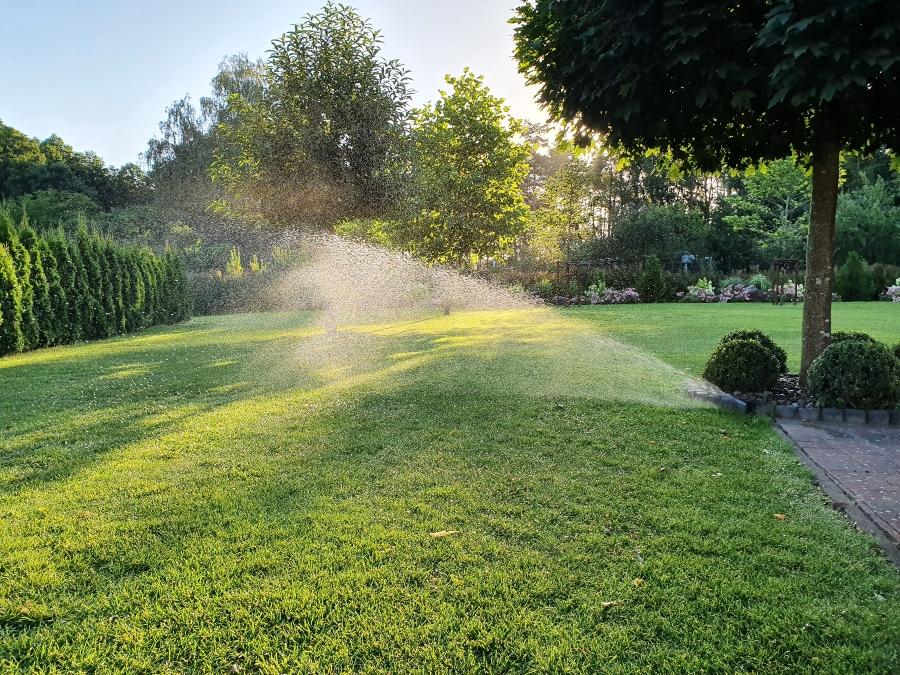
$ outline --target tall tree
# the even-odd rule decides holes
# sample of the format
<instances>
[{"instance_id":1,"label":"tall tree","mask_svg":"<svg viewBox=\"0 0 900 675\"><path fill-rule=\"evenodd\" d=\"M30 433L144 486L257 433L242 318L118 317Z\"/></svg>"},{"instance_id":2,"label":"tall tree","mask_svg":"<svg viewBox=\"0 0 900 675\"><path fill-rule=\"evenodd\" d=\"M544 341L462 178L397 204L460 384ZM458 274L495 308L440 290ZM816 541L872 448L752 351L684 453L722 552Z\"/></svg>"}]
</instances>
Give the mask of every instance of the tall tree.
<instances>
[{"instance_id":1,"label":"tall tree","mask_svg":"<svg viewBox=\"0 0 900 675\"><path fill-rule=\"evenodd\" d=\"M530 146L518 139L526 128L520 121L510 116L503 100L492 95L482 79L466 69L460 77L446 76L448 90L442 91L437 102L426 105L414 113L413 144L413 177L403 235L412 251L430 260L459 264L467 264L472 256L490 256L499 253L525 226L527 209L521 187L529 168Z\"/></svg>"},{"instance_id":2,"label":"tall tree","mask_svg":"<svg viewBox=\"0 0 900 675\"><path fill-rule=\"evenodd\" d=\"M801 375L830 342L833 243L840 153L843 148L871 152L881 145L900 150L900 90L897 77L900 70L900 4L889 0L848 0L844 2L798 2L794 0L724 3L713 0L642 0L638 2L561 0L532 0L520 5L515 18L516 56L529 81L540 86L540 98L553 115L589 133L604 133L609 141L638 156L650 148L664 148L677 160L702 168L741 167L795 153L812 161L813 171Z\"/></svg>"},{"instance_id":3,"label":"tall tree","mask_svg":"<svg viewBox=\"0 0 900 675\"><path fill-rule=\"evenodd\" d=\"M273 221L330 224L344 217L379 215L396 203L405 167L404 142L411 93L406 69L397 60L388 60L381 54L382 34L349 6L327 2L319 13L307 15L302 22L272 43L261 101L249 100L244 92L232 93L228 99L227 120L217 127L223 140L212 167L212 176L226 188L228 196L224 206L240 213L260 214Z\"/></svg>"},{"instance_id":4,"label":"tall tree","mask_svg":"<svg viewBox=\"0 0 900 675\"><path fill-rule=\"evenodd\" d=\"M808 225L810 192L810 180L806 172L791 157L771 162L740 180L736 193L723 199L725 212L722 219L735 231L748 235L757 245L757 260L769 260L776 257L796 259L804 255Z\"/></svg>"}]
</instances>

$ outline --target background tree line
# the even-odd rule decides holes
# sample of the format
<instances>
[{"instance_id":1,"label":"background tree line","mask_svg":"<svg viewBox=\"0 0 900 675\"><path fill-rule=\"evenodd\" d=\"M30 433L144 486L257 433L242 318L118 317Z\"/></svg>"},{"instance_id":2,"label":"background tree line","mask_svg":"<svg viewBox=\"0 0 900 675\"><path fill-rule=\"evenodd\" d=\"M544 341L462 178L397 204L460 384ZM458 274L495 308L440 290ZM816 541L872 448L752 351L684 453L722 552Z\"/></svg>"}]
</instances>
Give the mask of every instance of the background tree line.
<instances>
[{"instance_id":1,"label":"background tree line","mask_svg":"<svg viewBox=\"0 0 900 675\"><path fill-rule=\"evenodd\" d=\"M412 253L428 260L471 268L547 269L560 260L613 259L638 262L653 254L670 270L680 266L683 254L721 272L767 266L774 257L805 259L811 188L810 170L793 156L759 163L753 171L689 172L683 160L666 153L625 154L599 142L584 148L556 135L558 130L515 119L479 76L469 71L449 77L434 103L411 107L411 76L402 63L383 57L381 33L351 7L330 2L277 39L265 60L238 54L222 60L206 97L174 101L144 154L146 176L137 167L107 168L94 155L74 153L55 137L40 143L6 127L0 149L2 195L39 226L76 228L76 213L86 213L104 234L161 249L170 242L194 276L224 275L233 247L260 261L259 270L274 266L274 252L285 230L307 227L329 229ZM855 251L869 263L900 266L900 181L887 151L865 158L849 154L843 158L836 233L836 264Z\"/></svg>"},{"instance_id":2,"label":"background tree line","mask_svg":"<svg viewBox=\"0 0 900 675\"><path fill-rule=\"evenodd\" d=\"M16 223L9 209L3 208L0 212L0 355L37 348L100 338L134 331L154 324L179 322L190 315L186 274L180 258L169 248L161 257L145 247L118 244L82 225L72 237L60 230L39 234L31 227L26 216Z\"/></svg>"}]
</instances>

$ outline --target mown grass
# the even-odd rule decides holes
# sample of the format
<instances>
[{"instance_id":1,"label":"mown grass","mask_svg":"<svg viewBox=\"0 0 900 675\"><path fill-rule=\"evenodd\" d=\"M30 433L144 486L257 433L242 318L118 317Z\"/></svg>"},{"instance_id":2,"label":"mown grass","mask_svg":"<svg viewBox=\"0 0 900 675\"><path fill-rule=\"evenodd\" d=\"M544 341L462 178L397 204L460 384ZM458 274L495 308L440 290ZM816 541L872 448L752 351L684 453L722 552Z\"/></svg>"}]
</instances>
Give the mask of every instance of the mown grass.
<instances>
[{"instance_id":1,"label":"mown grass","mask_svg":"<svg viewBox=\"0 0 900 675\"><path fill-rule=\"evenodd\" d=\"M891 672L900 667L900 577L870 540L828 507L786 445L760 420L736 417L690 403L679 394L683 376L660 360L610 338L615 332L639 345L655 308L571 314L534 310L453 314L400 325L349 327L324 336L307 315L256 315L195 319L185 325L92 344L47 350L0 360L0 669L36 672L221 672L236 664L242 672L363 671L650 671ZM696 340L689 307L679 329L655 339L660 355L676 340Z\"/></svg>"},{"instance_id":2,"label":"mown grass","mask_svg":"<svg viewBox=\"0 0 900 675\"><path fill-rule=\"evenodd\" d=\"M699 374L713 349L722 336L735 329L757 328L771 335L787 352L789 369L795 373L800 367L802 304L777 306L768 303L736 304L658 304L579 307L567 310L595 323L610 334L691 373ZM833 305L832 328L836 331L861 330L890 345L900 342L900 304L883 302L840 302Z\"/></svg>"}]
</instances>

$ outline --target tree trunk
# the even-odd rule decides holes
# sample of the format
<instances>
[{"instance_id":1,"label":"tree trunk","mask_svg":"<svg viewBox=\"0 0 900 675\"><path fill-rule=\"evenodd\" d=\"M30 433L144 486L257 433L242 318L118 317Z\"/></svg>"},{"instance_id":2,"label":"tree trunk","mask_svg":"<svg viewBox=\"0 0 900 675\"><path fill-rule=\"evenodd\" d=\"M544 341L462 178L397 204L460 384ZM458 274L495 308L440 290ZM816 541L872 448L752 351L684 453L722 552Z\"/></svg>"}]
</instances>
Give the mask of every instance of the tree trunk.
<instances>
[{"instance_id":1,"label":"tree trunk","mask_svg":"<svg viewBox=\"0 0 900 675\"><path fill-rule=\"evenodd\" d=\"M800 376L801 384L805 384L807 372L813 360L827 348L831 339L831 313L833 270L833 255L836 207L837 203L840 149L837 143L825 142L817 145L812 154L813 173L811 211L807 247L806 277L804 290L802 355Z\"/></svg>"}]
</instances>

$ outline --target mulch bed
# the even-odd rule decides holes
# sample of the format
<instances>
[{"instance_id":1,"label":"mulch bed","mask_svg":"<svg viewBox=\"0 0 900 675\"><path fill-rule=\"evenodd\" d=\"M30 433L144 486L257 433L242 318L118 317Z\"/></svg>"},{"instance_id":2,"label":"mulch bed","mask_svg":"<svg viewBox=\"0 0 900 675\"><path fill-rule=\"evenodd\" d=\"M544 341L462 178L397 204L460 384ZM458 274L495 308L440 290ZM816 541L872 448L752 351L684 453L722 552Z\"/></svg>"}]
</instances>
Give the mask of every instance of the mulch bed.
<instances>
[{"instance_id":1,"label":"mulch bed","mask_svg":"<svg viewBox=\"0 0 900 675\"><path fill-rule=\"evenodd\" d=\"M732 395L744 402L751 408L763 403L773 403L779 405L788 405L795 404L804 407L810 403L801 390L798 373L780 375L773 391L761 393L748 393L736 392Z\"/></svg>"}]
</instances>

